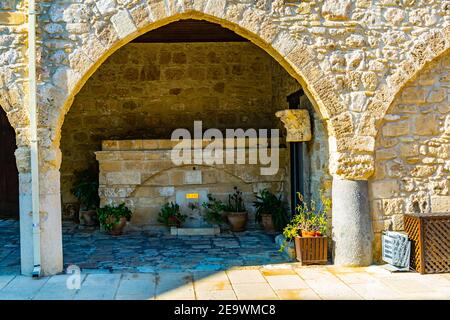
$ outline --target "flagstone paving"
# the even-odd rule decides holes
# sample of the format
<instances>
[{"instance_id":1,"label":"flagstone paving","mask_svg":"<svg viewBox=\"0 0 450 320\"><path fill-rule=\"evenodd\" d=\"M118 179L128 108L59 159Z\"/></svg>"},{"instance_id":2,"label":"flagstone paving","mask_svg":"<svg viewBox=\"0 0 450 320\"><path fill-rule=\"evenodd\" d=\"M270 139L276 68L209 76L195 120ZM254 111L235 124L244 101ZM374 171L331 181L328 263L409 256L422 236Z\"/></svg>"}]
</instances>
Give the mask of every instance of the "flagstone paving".
<instances>
[{"instance_id":1,"label":"flagstone paving","mask_svg":"<svg viewBox=\"0 0 450 320\"><path fill-rule=\"evenodd\" d=\"M253 230L237 233L225 231L215 236L172 236L164 229L127 230L125 234L115 237L100 231L98 227L85 227L66 221L63 225L63 240L64 266L75 265L86 271L93 269L99 269L108 272L138 272L142 273L157 272L161 270L174 272L183 271L211 271L226 270L235 266L250 266L291 261L286 255L280 253L274 242L274 235L270 235L258 230ZM10 220L0 220L0 273L16 274L20 273L19 222Z\"/></svg>"},{"instance_id":2,"label":"flagstone paving","mask_svg":"<svg viewBox=\"0 0 450 320\"><path fill-rule=\"evenodd\" d=\"M450 274L421 275L415 272L392 273L380 266L372 266L364 268L343 268L330 265L302 267L297 263L287 262L287 258L278 252L272 237L256 230L237 234L227 233L214 237L196 237L176 238L162 232L134 231L120 237L113 238L93 229L79 229L75 224L64 224L64 236L65 264L77 264L83 269L79 275L62 274L36 279L19 275L19 253L18 222L0 221L0 299L53 300L130 300L219 299L302 299L306 300L319 299L450 299Z\"/></svg>"},{"instance_id":3,"label":"flagstone paving","mask_svg":"<svg viewBox=\"0 0 450 320\"><path fill-rule=\"evenodd\" d=\"M338 299L367 300L382 299L450 299L450 274L422 275L415 273L392 273L380 266L374 266L363 268L340 268L333 266L316 266L302 267L295 264L281 264L252 267L237 267L224 271L177 272L165 271L154 273L97 273L93 270L88 273L82 273L79 279L80 287L72 289L65 284L72 284L71 276L64 274L36 279L19 275L0 275L0 300L18 299L33 300L177 300L199 300L274 299L305 300Z\"/></svg>"}]
</instances>

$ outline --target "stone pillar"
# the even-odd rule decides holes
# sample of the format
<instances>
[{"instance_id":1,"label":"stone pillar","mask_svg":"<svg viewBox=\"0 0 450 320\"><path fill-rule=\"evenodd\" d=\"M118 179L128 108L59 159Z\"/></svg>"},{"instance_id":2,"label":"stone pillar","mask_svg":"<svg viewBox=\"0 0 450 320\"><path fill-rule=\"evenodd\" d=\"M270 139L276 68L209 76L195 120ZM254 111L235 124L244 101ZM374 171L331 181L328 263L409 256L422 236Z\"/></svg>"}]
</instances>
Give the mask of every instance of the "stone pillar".
<instances>
[{"instance_id":1,"label":"stone pillar","mask_svg":"<svg viewBox=\"0 0 450 320\"><path fill-rule=\"evenodd\" d=\"M372 249L373 233L369 205L368 184L368 180L350 180L334 175L332 187L332 230L334 246L334 264L345 266L369 266L372 262Z\"/></svg>"},{"instance_id":2,"label":"stone pillar","mask_svg":"<svg viewBox=\"0 0 450 320\"><path fill-rule=\"evenodd\" d=\"M63 270L62 239L61 216L60 181L60 177L59 170L46 168L41 165L40 179L41 243L41 270L43 275L50 275L58 273ZM30 169L29 148L22 147L17 149L16 153L16 157L19 173L19 191L20 213L20 233L21 255L21 273L25 275L31 275L34 267L33 254L32 206L31 177Z\"/></svg>"},{"instance_id":3,"label":"stone pillar","mask_svg":"<svg viewBox=\"0 0 450 320\"><path fill-rule=\"evenodd\" d=\"M63 271L62 231L62 214L61 207L60 184L60 174L59 170L53 169L45 172L41 172L40 198L41 214L41 259L42 275L51 275L59 273Z\"/></svg>"}]
</instances>

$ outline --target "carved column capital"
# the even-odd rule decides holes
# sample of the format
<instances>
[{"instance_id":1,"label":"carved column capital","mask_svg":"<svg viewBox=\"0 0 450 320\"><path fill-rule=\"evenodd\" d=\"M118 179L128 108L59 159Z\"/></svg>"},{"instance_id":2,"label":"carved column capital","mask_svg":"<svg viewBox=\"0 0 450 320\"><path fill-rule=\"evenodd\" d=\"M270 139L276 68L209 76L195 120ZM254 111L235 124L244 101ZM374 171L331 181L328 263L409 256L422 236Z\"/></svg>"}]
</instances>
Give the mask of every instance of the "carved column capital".
<instances>
[{"instance_id":1,"label":"carved column capital","mask_svg":"<svg viewBox=\"0 0 450 320\"><path fill-rule=\"evenodd\" d=\"M312 139L310 118L308 110L302 109L288 109L286 110L278 111L275 115L283 122L285 127L287 131L287 135L286 142L297 142L308 141Z\"/></svg>"}]
</instances>

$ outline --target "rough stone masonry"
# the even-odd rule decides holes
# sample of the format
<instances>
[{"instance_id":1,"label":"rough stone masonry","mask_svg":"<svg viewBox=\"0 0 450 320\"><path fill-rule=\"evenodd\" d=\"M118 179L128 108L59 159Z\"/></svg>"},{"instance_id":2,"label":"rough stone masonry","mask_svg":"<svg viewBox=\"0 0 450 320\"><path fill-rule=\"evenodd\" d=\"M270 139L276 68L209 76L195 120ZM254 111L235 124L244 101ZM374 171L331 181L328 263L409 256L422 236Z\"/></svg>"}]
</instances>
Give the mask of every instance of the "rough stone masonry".
<instances>
[{"instance_id":1,"label":"rough stone masonry","mask_svg":"<svg viewBox=\"0 0 450 320\"><path fill-rule=\"evenodd\" d=\"M351 265L363 265L371 261L372 250L367 248L366 236L374 239L375 254L379 248L379 232L387 228L401 229L402 214L410 211L449 211L449 123L448 94L449 86L450 0L272 0L55 0L37 1L38 21L38 77L41 202L43 214L41 247L43 272L49 275L62 270L60 173L61 161L61 132L65 117L78 93L86 82L107 58L139 35L181 19L204 19L235 31L269 54L301 85L326 129L328 170L336 181L334 188L349 188L362 196L341 198L339 190L333 190L333 219L343 219L352 227L344 237L338 233L333 233L333 241L342 248L352 248L362 255L346 255L346 250L338 250L336 260ZM20 182L22 272L28 274L32 265L31 226L29 212L31 207L29 141L29 122L27 100L27 0L2 0L0 4L0 102L17 134L16 156ZM358 208L358 214L349 215L342 203L350 203L352 208ZM363 225L354 224L359 215L363 217ZM370 205L358 202L366 198Z\"/></svg>"}]
</instances>

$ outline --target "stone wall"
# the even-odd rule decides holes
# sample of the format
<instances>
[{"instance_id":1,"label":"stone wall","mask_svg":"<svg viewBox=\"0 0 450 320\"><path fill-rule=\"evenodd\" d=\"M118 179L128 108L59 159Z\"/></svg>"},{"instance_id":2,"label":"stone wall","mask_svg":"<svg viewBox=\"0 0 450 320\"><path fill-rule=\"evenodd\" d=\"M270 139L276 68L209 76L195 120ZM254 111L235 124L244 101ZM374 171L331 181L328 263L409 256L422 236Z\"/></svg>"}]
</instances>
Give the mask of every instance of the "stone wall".
<instances>
[{"instance_id":1,"label":"stone wall","mask_svg":"<svg viewBox=\"0 0 450 320\"><path fill-rule=\"evenodd\" d=\"M170 139L172 131L178 128L188 128L192 133L194 120L203 120L203 129L212 128L224 129L229 128L283 128L280 121L274 115L277 110L287 108L286 96L299 88L298 83L275 61L266 53L252 44L245 43L196 43L174 44L150 44L132 43L122 48L113 55L95 72L76 97L72 107L66 118L62 133L61 147L63 158L61 173L63 201L66 203L74 200L70 193L74 170L85 169L96 162L94 152L101 149L101 141L109 139Z\"/></svg>"},{"instance_id":2,"label":"stone wall","mask_svg":"<svg viewBox=\"0 0 450 320\"><path fill-rule=\"evenodd\" d=\"M273 192L278 193L283 191L288 168L282 166L275 175L261 175L261 164L227 164L201 165L174 165L171 158L171 149L179 142L173 142L169 140L122 140L118 141L104 141L102 151L96 152L96 157L100 165L100 191L101 205L126 203L133 212L131 223L135 226L141 226L158 224L157 220L158 214L163 204L171 201L176 202L182 207L183 213L189 214L189 209L179 201L177 194L183 192L200 194L200 199L204 191L203 200L199 202L206 201L206 196L209 192L215 197L226 202L234 187L238 187L242 191L246 208L250 215L249 222L251 226L254 222L254 208L252 203L255 199L255 194L264 188L268 188ZM287 156L286 148L279 148L280 163L284 164ZM203 147L207 146L210 142L204 141ZM249 151L245 151L247 156Z\"/></svg>"},{"instance_id":3,"label":"stone wall","mask_svg":"<svg viewBox=\"0 0 450 320\"><path fill-rule=\"evenodd\" d=\"M403 230L403 214L419 212L448 212L450 208L450 103L449 99L450 91L450 56L447 55L428 65L415 80L410 81L397 98L394 103L377 138L376 159L376 170L371 182L372 211L374 223L374 229L377 234L377 248L379 249L380 234L381 230Z\"/></svg>"}]
</instances>

